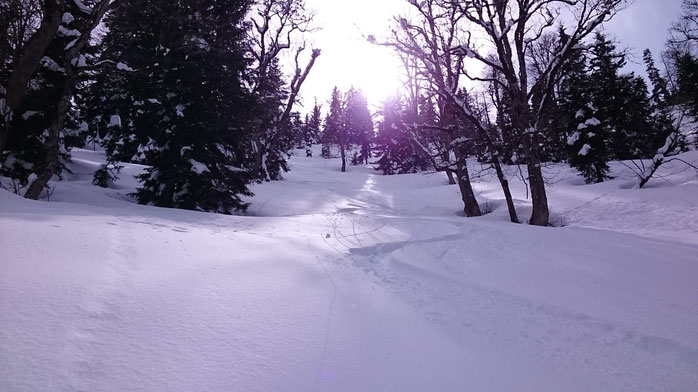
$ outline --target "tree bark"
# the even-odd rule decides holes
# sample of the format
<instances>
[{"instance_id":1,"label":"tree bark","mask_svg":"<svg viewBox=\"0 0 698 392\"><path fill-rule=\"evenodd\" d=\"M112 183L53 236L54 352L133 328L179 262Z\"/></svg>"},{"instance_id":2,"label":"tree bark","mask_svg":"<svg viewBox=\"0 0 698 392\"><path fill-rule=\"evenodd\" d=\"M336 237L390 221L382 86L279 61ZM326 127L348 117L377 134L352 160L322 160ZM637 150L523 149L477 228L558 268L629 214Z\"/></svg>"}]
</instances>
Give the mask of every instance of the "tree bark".
<instances>
[{"instance_id":1,"label":"tree bark","mask_svg":"<svg viewBox=\"0 0 698 392\"><path fill-rule=\"evenodd\" d=\"M345 137L341 136L340 145L340 153L342 164L341 168L341 172L346 172L346 155L344 138Z\"/></svg>"},{"instance_id":2,"label":"tree bark","mask_svg":"<svg viewBox=\"0 0 698 392\"><path fill-rule=\"evenodd\" d=\"M529 222L531 225L544 226L549 226L549 210L544 180L541 168L541 161L539 149L539 133L530 123L531 112L526 94L520 91L512 91L511 94L512 99L511 118L514 128L518 131L522 138L528 172L529 184L531 192L532 206L532 214Z\"/></svg>"},{"instance_id":3,"label":"tree bark","mask_svg":"<svg viewBox=\"0 0 698 392\"><path fill-rule=\"evenodd\" d=\"M254 158L252 170L253 175L261 181L262 181L268 178L268 173L263 173L263 164L264 156L266 152L265 144L258 140L252 142L254 146Z\"/></svg>"},{"instance_id":4,"label":"tree bark","mask_svg":"<svg viewBox=\"0 0 698 392\"><path fill-rule=\"evenodd\" d=\"M454 185L456 184L456 180L454 175L454 171L450 169L446 169L445 171L449 182L449 185Z\"/></svg>"},{"instance_id":5,"label":"tree bark","mask_svg":"<svg viewBox=\"0 0 698 392\"><path fill-rule=\"evenodd\" d=\"M456 174L458 178L458 183L464 206L464 212L467 217L474 217L481 216L482 213L474 193L471 183L467 165L466 156L462 152L458 146L455 150L457 162L456 165Z\"/></svg>"},{"instance_id":6,"label":"tree bark","mask_svg":"<svg viewBox=\"0 0 698 392\"><path fill-rule=\"evenodd\" d=\"M514 206L512 195L510 190L508 181L505 176L501 166L501 163L498 156L493 158L492 164L495 169L496 173L504 194L508 210L509 215L511 222L516 223L520 223L518 217L515 205Z\"/></svg>"},{"instance_id":7,"label":"tree bark","mask_svg":"<svg viewBox=\"0 0 698 392\"><path fill-rule=\"evenodd\" d=\"M538 136L534 133L524 134L524 146L526 154L529 183L532 201L532 213L530 221L530 225L545 226L549 226L549 210L544 180L541 168L541 162L539 154L538 141Z\"/></svg>"}]
</instances>

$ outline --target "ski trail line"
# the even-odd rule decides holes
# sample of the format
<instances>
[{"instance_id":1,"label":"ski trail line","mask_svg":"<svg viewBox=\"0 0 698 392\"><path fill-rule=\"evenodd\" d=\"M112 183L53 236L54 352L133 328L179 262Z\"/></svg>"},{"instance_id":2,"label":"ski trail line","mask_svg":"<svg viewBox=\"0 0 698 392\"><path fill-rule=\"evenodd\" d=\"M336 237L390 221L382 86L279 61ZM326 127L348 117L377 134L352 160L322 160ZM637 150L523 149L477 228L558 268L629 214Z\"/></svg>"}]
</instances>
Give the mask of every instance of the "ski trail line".
<instances>
[{"instance_id":1,"label":"ski trail line","mask_svg":"<svg viewBox=\"0 0 698 392\"><path fill-rule=\"evenodd\" d=\"M313 387L313 391L317 390L323 365L326 359L330 330L337 293L337 287L332 277L324 265L312 246L308 238L308 247L315 257L318 263L322 268L331 284L332 284L333 290L332 298L328 312L325 335L324 339L320 365L317 372Z\"/></svg>"}]
</instances>

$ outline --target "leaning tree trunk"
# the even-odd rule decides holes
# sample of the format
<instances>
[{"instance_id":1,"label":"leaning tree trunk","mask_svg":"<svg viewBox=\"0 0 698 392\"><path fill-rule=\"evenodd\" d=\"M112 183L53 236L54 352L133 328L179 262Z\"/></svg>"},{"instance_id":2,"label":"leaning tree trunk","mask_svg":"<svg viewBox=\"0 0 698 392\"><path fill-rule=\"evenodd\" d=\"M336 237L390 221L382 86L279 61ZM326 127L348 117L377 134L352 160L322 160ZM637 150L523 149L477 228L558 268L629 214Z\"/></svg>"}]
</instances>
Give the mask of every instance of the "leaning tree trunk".
<instances>
[{"instance_id":1,"label":"leaning tree trunk","mask_svg":"<svg viewBox=\"0 0 698 392\"><path fill-rule=\"evenodd\" d=\"M0 94L0 159L3 155L10 129L13 111L19 106L25 96L28 84L38 67L47 49L56 36L62 19L63 7L64 0L45 1L44 14L40 26L28 41L14 65L12 72L5 87L4 97Z\"/></svg>"},{"instance_id":2,"label":"leaning tree trunk","mask_svg":"<svg viewBox=\"0 0 698 392\"><path fill-rule=\"evenodd\" d=\"M59 165L60 143L60 133L64 125L71 103L71 99L75 88L77 76L77 72L73 66L69 65L66 69L66 78L64 82L63 91L58 103L55 116L48 129L48 138L46 142L46 156L44 162L37 173L37 177L29 186L25 194L26 199L37 200L50 180L56 172Z\"/></svg>"},{"instance_id":3,"label":"leaning tree trunk","mask_svg":"<svg viewBox=\"0 0 698 392\"><path fill-rule=\"evenodd\" d=\"M519 223L519 221L517 213L516 208L513 202L513 198L510 190L509 183L504 174L501 164L499 156L494 156L491 164L495 167L496 174L502 188L505 198L511 222L515 223Z\"/></svg>"}]
</instances>

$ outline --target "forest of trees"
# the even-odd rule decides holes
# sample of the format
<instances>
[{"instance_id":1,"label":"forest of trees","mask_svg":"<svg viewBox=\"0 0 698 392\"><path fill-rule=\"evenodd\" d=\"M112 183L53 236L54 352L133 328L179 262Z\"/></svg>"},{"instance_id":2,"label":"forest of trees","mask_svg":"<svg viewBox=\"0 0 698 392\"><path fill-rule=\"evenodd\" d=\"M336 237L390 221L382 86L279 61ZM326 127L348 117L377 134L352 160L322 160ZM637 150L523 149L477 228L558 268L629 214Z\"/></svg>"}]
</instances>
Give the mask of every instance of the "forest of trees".
<instances>
[{"instance_id":1,"label":"forest of trees","mask_svg":"<svg viewBox=\"0 0 698 392\"><path fill-rule=\"evenodd\" d=\"M304 35L312 29L312 14L306 11L303 0L98 0L3 0L0 8L3 35L0 50L0 139L1 175L11 179L13 190L31 199L38 199L54 175L60 176L67 168L71 148L96 143L105 149L108 161L94 175L94 184L105 187L119 174L119 161L148 165L134 196L142 204L228 213L247 208L241 196L250 195L249 186L252 181L279 179L287 168L286 161L297 135L293 134L296 104L302 86L321 51L305 46ZM291 57L291 64L281 63Z\"/></svg>"},{"instance_id":2,"label":"forest of trees","mask_svg":"<svg viewBox=\"0 0 698 392\"><path fill-rule=\"evenodd\" d=\"M648 77L623 72L629 55L600 28L630 3L626 0L408 1L411 18L397 16L386 38L367 37L370 42L394 51L405 65L406 84L402 95L389 98L372 114L361 90L334 88L326 104L316 103L301 116L298 103L302 87L321 52L304 43L314 21L303 0L1 0L0 19L0 171L15 192L35 200L48 190L49 179L67 171L71 148L99 143L109 159L94 175L94 185L108 187L119 174L120 161L147 165L134 198L142 204L227 213L245 209L251 182L282 179L292 148L302 149L311 158L314 144L322 144L322 158L340 157L342 172L348 165L371 164L385 175L431 170L443 171L460 190L466 216L483 214L472 186L473 160L493 171L500 182L512 222L521 222L509 191L507 165L520 165L533 202L530 224L548 226L550 218L543 169L547 162L569 162L589 184L610 179L609 160L625 161L637 173L640 187L673 155L690 148L695 138L680 129L684 117L698 115L698 57L696 53L698 0L684 0L683 13L672 27L665 52L656 55L647 50L642 54Z\"/></svg>"}]
</instances>

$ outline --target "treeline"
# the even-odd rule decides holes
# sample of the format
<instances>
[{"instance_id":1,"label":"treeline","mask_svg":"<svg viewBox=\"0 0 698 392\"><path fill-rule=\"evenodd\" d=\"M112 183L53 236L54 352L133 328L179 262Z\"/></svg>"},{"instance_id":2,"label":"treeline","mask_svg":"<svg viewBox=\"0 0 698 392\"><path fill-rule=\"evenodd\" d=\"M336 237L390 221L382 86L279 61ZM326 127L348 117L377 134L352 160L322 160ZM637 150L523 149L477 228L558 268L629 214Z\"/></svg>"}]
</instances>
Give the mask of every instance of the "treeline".
<instances>
[{"instance_id":1,"label":"treeline","mask_svg":"<svg viewBox=\"0 0 698 392\"><path fill-rule=\"evenodd\" d=\"M512 222L520 222L510 191L504 165L520 165L533 202L530 224L548 225L550 216L542 167L547 162L566 161L579 170L587 182L600 182L610 178L608 161L650 159L650 164L633 164L641 188L672 155L686 150L696 139L680 128L688 107L696 115L698 69L693 50L698 7L696 0L685 0L684 16L672 29L673 35L667 51L660 56L667 72L660 72L651 53L645 50L643 57L649 81L639 76L622 73L628 57L615 43L597 30L627 5L628 1L584 0L574 2L533 0L524 2L497 2L426 0L421 2L409 2L415 16L410 18L396 17L391 35L384 39L368 37L373 43L393 49L403 61L408 81L404 96L389 100L384 104L376 138L377 166L386 174L412 172L427 167L445 171L451 182L459 184L466 216L480 216L482 212L473 191L468 160L474 158L495 172L501 185ZM554 16L563 14L576 16L566 24Z\"/></svg>"},{"instance_id":2,"label":"treeline","mask_svg":"<svg viewBox=\"0 0 698 392\"><path fill-rule=\"evenodd\" d=\"M664 143L669 135L677 132L671 108L684 99L677 89L670 90L669 85L656 66L649 50L644 51L644 58L650 82L650 87L642 76L621 73L628 56L603 34L597 33L589 45L580 45L565 62L563 75L554 85L538 126L543 138L540 151L541 160L545 162L568 162L579 170L588 183L604 181L609 178L608 161L651 158ZM455 171L455 167L436 162L448 163L449 159L438 159L449 155L452 146L442 144L443 135L433 131L452 126L457 135L447 135L445 140L456 140L460 134L464 157L478 157L483 162L491 161L491 153L497 152L505 164L516 164L525 159L525 153L520 146L510 115L511 105L506 93L496 82L490 82L482 88L470 90L461 89L456 94L484 127L488 136L481 141L476 128L466 122L452 124L457 118L440 118L435 103L436 97L427 93L418 96L416 105L409 99L394 98L387 101L382 111L384 119L378 129L377 148L380 153L377 166L386 174L413 172L426 166ZM686 134L680 134L676 144L683 150L687 148ZM562 31L551 44L558 45L567 38ZM496 141L502 151L493 151L491 141Z\"/></svg>"},{"instance_id":3,"label":"treeline","mask_svg":"<svg viewBox=\"0 0 698 392\"><path fill-rule=\"evenodd\" d=\"M139 178L140 186L134 195L141 204L229 213L247 208L241 197L250 194L248 186L252 181L278 179L287 168L286 160L296 138L292 131L299 116L294 109L301 88L321 51L304 45L303 36L310 28L312 15L304 9L304 0L92 0L8 0L1 3L0 23L0 175L10 179L13 190L35 200L47 190L49 179L66 171L71 149L95 142L105 149L108 161L95 175L94 183L106 187L119 175L119 162L141 163L149 167ZM293 63L284 65L281 61L289 56Z\"/></svg>"}]
</instances>

